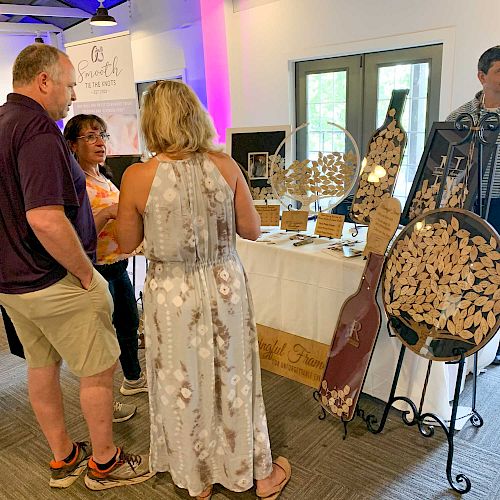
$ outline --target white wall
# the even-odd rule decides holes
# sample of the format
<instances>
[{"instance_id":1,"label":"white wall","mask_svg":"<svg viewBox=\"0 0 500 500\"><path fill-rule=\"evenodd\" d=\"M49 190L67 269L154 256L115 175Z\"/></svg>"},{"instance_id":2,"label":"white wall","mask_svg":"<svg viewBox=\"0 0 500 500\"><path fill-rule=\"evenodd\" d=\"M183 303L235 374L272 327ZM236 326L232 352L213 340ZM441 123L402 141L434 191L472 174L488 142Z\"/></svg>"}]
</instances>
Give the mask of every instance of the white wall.
<instances>
[{"instance_id":1,"label":"white wall","mask_svg":"<svg viewBox=\"0 0 500 500\"><path fill-rule=\"evenodd\" d=\"M377 0L275 0L268 2L246 2L244 11L234 12L232 0L225 0L233 127L258 126L294 123L294 94L293 61L422 45L439 42L444 42L440 114L442 118L451 110L470 98L480 88L476 79L476 59L486 48L499 43L500 2L496 0ZM64 32L64 41L69 42L127 29L131 30L135 80L142 81L175 76L184 68L187 80L195 89L202 100L206 103L202 39L198 0L142 0L131 4L131 14L127 3L110 10L120 24L115 28L89 28L88 21ZM0 35L1 56L0 99L10 90L10 74L13 58L26 43L24 36ZM186 23L192 26L180 29Z\"/></svg>"},{"instance_id":2,"label":"white wall","mask_svg":"<svg viewBox=\"0 0 500 500\"><path fill-rule=\"evenodd\" d=\"M294 102L293 61L303 60L415 46L443 42L443 65L440 110L440 117L444 118L448 112L471 98L480 87L476 77L477 59L484 50L499 43L500 2L496 0L397 0L281 0L234 13L232 3L228 0L225 13L229 56L229 70L231 87L232 121L234 127L257 126L294 123Z\"/></svg>"},{"instance_id":3,"label":"white wall","mask_svg":"<svg viewBox=\"0 0 500 500\"><path fill-rule=\"evenodd\" d=\"M1 49L0 64L0 104L4 103L8 93L12 92L12 67L15 59L18 53L27 46L33 43L34 39L34 35L17 35L0 33L0 45Z\"/></svg>"},{"instance_id":4,"label":"white wall","mask_svg":"<svg viewBox=\"0 0 500 500\"><path fill-rule=\"evenodd\" d=\"M110 14L114 16L118 23L116 27L107 28L99 27L91 27L87 21L65 31L63 35L64 43L72 42L126 30L130 31L135 82L139 82L183 76L186 82L191 85L202 101L206 104L206 96L199 0L141 0L130 4L126 3L110 10Z\"/></svg>"}]
</instances>

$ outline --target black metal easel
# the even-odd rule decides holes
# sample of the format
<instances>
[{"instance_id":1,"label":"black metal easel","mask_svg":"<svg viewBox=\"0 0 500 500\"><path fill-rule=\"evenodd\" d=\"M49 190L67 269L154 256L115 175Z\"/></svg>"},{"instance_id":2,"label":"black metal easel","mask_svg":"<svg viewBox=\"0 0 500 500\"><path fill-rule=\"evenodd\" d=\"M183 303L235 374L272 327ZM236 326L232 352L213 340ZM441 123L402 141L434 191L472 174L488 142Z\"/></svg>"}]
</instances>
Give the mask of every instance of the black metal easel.
<instances>
[{"instance_id":1,"label":"black metal easel","mask_svg":"<svg viewBox=\"0 0 500 500\"><path fill-rule=\"evenodd\" d=\"M449 364L458 363L458 370L454 393L451 417L449 427L443 419L436 414L428 412L422 413L423 405L433 360L428 361L428 366L418 410L411 398L395 395L406 348L403 344L401 348L388 402L386 403L380 423L376 428L377 418L373 415L368 415L364 419L370 432L378 434L384 429L391 406L398 401L406 402L412 409L402 412L402 419L405 425L418 427L420 434L425 437L432 437L434 433L434 426L430 424L434 420L443 430L448 440L448 452L446 470L448 481L451 487L456 491L463 494L471 490L471 482L465 474L457 474L454 481L451 469L453 464L454 448L454 437L461 383L466 359L463 351L455 353L460 356L460 360ZM471 421L475 427L483 426L483 421L474 420L471 415ZM389 333L390 328L388 323Z\"/></svg>"},{"instance_id":2,"label":"black metal easel","mask_svg":"<svg viewBox=\"0 0 500 500\"><path fill-rule=\"evenodd\" d=\"M458 364L458 371L456 380L450 421L448 427L442 418L433 413L422 413L428 383L433 360L428 360L428 366L418 409L413 401L409 398L395 395L405 353L406 347L402 344L393 380L390 395L386 405L379 425L375 426L377 419L374 415L368 415L364 419L370 432L378 434L384 429L391 406L398 400L409 404L410 410L402 412L402 419L405 425L418 427L420 433L425 437L432 437L434 433L434 426L430 424L435 421L443 430L448 440L448 452L446 468L446 473L449 484L456 491L463 494L469 492L471 488L471 482L465 474L459 473L453 479L452 470L454 451L454 438L461 383L464 371L466 357L463 350L457 350L454 354L461 357L457 360L446 364ZM495 159L498 146L494 145L485 198L482 194L482 176L483 148L488 142L484 137L485 130L496 131L500 125L500 116L496 113L485 113L481 118L480 111L476 117L467 112L458 116L454 126L459 130L468 130L466 136L458 143L450 146L447 162L443 175L438 200L442 199L445 181L448 175L451 163L451 152L456 147L470 142L470 152L474 155L474 149L477 145L478 163L478 193L477 212L482 218L486 219L488 215L491 195ZM472 408L470 420L474 427L479 428L483 425L483 420L476 408L477 382L477 351L474 356ZM389 320L387 327L390 335L394 337Z\"/></svg>"},{"instance_id":3,"label":"black metal easel","mask_svg":"<svg viewBox=\"0 0 500 500\"><path fill-rule=\"evenodd\" d=\"M319 390L315 390L313 393L313 398L320 404L320 408L322 413L318 417L319 420L326 420L327 413L321 402L321 395ZM348 421L341 417L340 420L342 422L344 431L343 438L344 441L347 437L348 431L347 426L353 419ZM366 423L366 419L364 411L359 406L357 403L354 415L362 418ZM378 337L379 332L377 332Z\"/></svg>"},{"instance_id":4,"label":"black metal easel","mask_svg":"<svg viewBox=\"0 0 500 500\"><path fill-rule=\"evenodd\" d=\"M478 197L477 201L474 207L474 212L482 218L487 220L489 213L493 183L494 166L498 145L496 144L491 155L491 166L487 181L486 196L483 197L482 191L483 179L483 148L488 142L484 135L486 130L493 131L498 130L500 123L500 114L492 112L485 112L481 118L481 111L480 109L475 117L469 113L463 113L459 115L455 121L455 128L460 131L467 130L468 132L465 136L459 143L451 145L446 166L443 175L443 179L447 179L450 168L452 155L450 153L457 147L470 141L472 149L477 144L478 165L477 178L478 185L477 189ZM473 381L472 410L471 423L477 427L483 426L483 419L476 410L478 366L478 351L473 354ZM445 183L443 181L438 196L438 200L442 199Z\"/></svg>"}]
</instances>

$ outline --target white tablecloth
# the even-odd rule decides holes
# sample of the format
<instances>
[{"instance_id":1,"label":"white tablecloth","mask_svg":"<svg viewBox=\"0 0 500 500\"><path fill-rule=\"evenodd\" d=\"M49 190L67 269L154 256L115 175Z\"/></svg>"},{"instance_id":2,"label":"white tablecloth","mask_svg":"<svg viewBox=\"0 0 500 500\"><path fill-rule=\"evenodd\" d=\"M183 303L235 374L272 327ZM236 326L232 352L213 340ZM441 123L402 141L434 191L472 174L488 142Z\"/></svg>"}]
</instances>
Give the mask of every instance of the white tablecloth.
<instances>
[{"instance_id":1,"label":"white tablecloth","mask_svg":"<svg viewBox=\"0 0 500 500\"><path fill-rule=\"evenodd\" d=\"M247 273L255 307L257 323L329 345L332 339L340 309L345 299L356 291L366 262L360 257L346 258L341 255L333 256L321 251L333 242L317 238L313 244L295 247L285 235L273 244L238 239L237 249ZM399 339L388 337L385 314L381 306L383 324L365 382L364 392L387 402L401 346ZM456 379L456 365L448 365L442 362L433 362L423 410L436 413L448 420L451 412L450 406ZM427 361L407 349L396 395L410 397L418 406L427 368ZM479 368L484 367L494 359L499 340L492 340L479 354ZM469 370L472 366L472 356L468 360ZM363 239L363 230L357 239ZM344 237L350 236L345 230Z\"/></svg>"}]
</instances>

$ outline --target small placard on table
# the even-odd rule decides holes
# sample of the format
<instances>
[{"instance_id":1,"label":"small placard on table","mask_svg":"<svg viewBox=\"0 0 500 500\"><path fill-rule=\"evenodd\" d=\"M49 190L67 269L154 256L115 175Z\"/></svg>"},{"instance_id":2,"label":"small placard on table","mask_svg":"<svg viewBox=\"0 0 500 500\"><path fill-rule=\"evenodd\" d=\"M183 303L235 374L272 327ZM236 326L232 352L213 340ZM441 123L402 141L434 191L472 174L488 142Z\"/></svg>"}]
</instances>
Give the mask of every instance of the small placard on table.
<instances>
[{"instance_id":1,"label":"small placard on table","mask_svg":"<svg viewBox=\"0 0 500 500\"><path fill-rule=\"evenodd\" d=\"M280 226L280 205L256 205L255 208L260 216L261 222L261 226Z\"/></svg>"},{"instance_id":2,"label":"small placard on table","mask_svg":"<svg viewBox=\"0 0 500 500\"><path fill-rule=\"evenodd\" d=\"M309 212L307 211L284 211L282 214L281 226L279 227L283 230L298 231L304 231L307 229L307 225Z\"/></svg>"},{"instance_id":3,"label":"small placard on table","mask_svg":"<svg viewBox=\"0 0 500 500\"><path fill-rule=\"evenodd\" d=\"M320 213L317 219L314 234L321 236L338 239L342 237L343 227L345 216L343 215L334 214Z\"/></svg>"}]
</instances>

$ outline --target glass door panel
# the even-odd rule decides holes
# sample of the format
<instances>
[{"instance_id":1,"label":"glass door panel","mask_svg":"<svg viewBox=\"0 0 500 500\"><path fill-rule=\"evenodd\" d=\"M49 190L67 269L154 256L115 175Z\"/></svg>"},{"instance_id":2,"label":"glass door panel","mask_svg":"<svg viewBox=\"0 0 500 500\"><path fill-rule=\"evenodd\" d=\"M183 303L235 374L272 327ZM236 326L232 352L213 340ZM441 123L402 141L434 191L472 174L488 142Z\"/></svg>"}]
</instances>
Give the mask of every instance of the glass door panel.
<instances>
[{"instance_id":1,"label":"glass door panel","mask_svg":"<svg viewBox=\"0 0 500 500\"><path fill-rule=\"evenodd\" d=\"M365 58L365 121L364 148L374 130L383 124L392 90L402 88L409 88L409 93L402 119L403 126L407 134L407 143L394 193L404 205L412 184L424 147L426 134L432 122L438 119L438 108L435 104L439 98L441 46L431 46L380 53L367 54ZM434 65L435 71L431 80L431 69ZM369 101L374 102L375 106L369 106ZM376 116L372 115L376 109Z\"/></svg>"},{"instance_id":2,"label":"glass door panel","mask_svg":"<svg viewBox=\"0 0 500 500\"><path fill-rule=\"evenodd\" d=\"M347 70L340 70L335 72L313 73L306 75L307 100L306 105L306 121L309 122L307 138L307 157L312 160L316 160L319 152L344 151L344 142L342 132L327 124L330 122L334 122L346 128L347 86Z\"/></svg>"},{"instance_id":3,"label":"glass door panel","mask_svg":"<svg viewBox=\"0 0 500 500\"><path fill-rule=\"evenodd\" d=\"M361 96L361 73L360 56L350 56L331 59L302 62L296 64L297 126L307 121L309 124L305 132L300 131L296 136L297 159L301 160L307 157L311 160L317 159L318 152L345 151L344 133L331 126L327 122L333 122L347 129L351 132L360 130Z\"/></svg>"},{"instance_id":4,"label":"glass door panel","mask_svg":"<svg viewBox=\"0 0 500 500\"><path fill-rule=\"evenodd\" d=\"M442 45L420 47L310 61L298 62L295 66L296 92L296 126L308 121L309 125L305 132L300 131L296 137L296 158L301 161L305 158L316 159L318 151L345 151L344 135L326 123L332 121L346 128L357 141L361 154L365 155L369 139L384 119L392 90L396 88L408 88L410 91L402 121L409 138L395 190L395 194L403 204L411 186L424 146L426 136L433 122L438 120L441 71Z\"/></svg>"}]
</instances>

